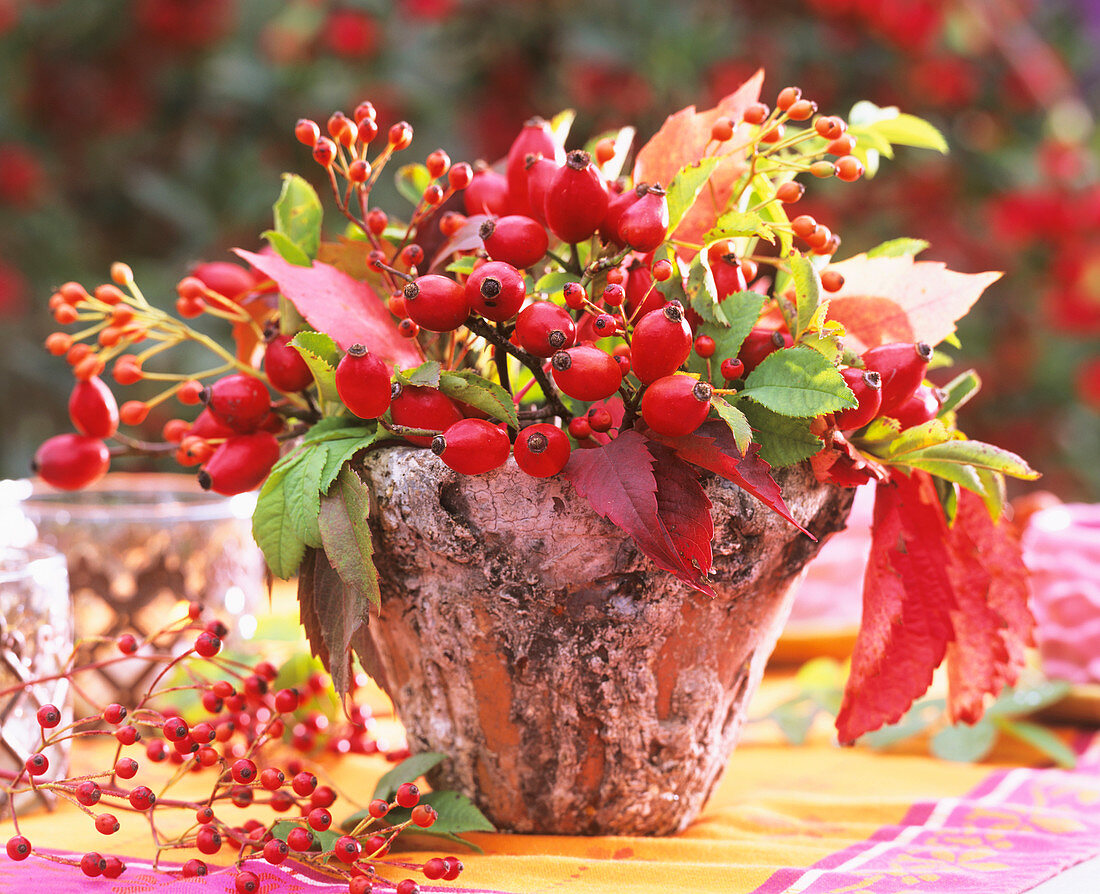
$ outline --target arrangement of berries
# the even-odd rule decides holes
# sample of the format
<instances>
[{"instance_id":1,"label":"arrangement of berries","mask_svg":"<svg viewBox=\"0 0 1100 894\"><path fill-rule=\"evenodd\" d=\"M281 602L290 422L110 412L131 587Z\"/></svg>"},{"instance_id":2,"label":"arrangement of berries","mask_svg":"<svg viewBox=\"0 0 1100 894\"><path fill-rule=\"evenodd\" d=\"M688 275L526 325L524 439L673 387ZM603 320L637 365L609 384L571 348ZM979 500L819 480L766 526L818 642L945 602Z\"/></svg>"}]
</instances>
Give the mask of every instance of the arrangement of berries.
<instances>
[{"instance_id":1,"label":"arrangement of berries","mask_svg":"<svg viewBox=\"0 0 1100 894\"><path fill-rule=\"evenodd\" d=\"M915 258L925 244L903 238L839 262L840 235L796 208L810 182L825 177L855 182L898 144L944 150L942 136L922 120L887 109L858 121L825 114L795 86L782 89L771 106L760 100L761 73L709 111L680 110L634 156L632 128L597 136L582 147L566 149L571 115L527 121L498 165L453 163L442 149L397 170L397 186L413 207L403 221L370 204L372 190L387 163L412 144L412 127L401 121L383 130L369 101L324 123L300 120L294 131L324 172L345 226L333 242L322 239L320 198L303 178L286 176L265 252L236 251L248 267L204 265L179 284L179 315L211 314L233 324L233 354L146 302L124 264L91 293L70 282L51 299L58 322L83 324L78 334L54 333L47 347L71 361L78 383L72 401L76 433L47 440L35 458L39 475L59 487L82 487L107 470L112 438L122 450L172 451L182 463L200 465L199 484L228 495L262 485L253 530L275 576L291 578L312 549L324 549L344 583L365 603L379 599L366 518L370 501L352 463L362 452L397 443L430 450L456 474L485 475L511 461L532 477L562 476L601 514L633 536L646 556L699 592L711 596L710 543L670 522L667 489L710 472L728 478L794 523L770 469L809 460L820 480L846 487L874 481L894 498L889 512L931 499L936 517L912 537L943 568L964 561L949 548L957 516L1000 542L1003 476L1035 477L1023 459L959 433L955 412L979 387L970 371L937 388L926 380L928 370L951 362L933 347L952 340L956 322L997 274L958 274ZM981 623L999 668L951 704L957 714L980 711L980 694L1011 680L1027 622L992 624ZM838 722L845 740L900 715L928 674L901 663L897 697L865 708L855 687ZM194 420L170 419L161 445L120 436L116 420L133 425L168 398L205 406ZM198 340L217 354L217 366L191 375L144 371L154 356L184 339ZM854 680L874 677L903 644L887 624L870 631L856 653ZM170 383L158 396L117 407L99 377L109 362L119 383L152 378ZM681 496L674 512L703 520L710 505L700 487ZM345 656L350 633L321 627L323 653ZM961 621L952 621L924 663L939 664ZM942 610L961 619L954 583L943 580ZM868 599L883 598L889 576L868 574ZM343 658L332 661L335 684L347 685ZM992 583L986 599L996 604L1004 581ZM905 598L926 599L906 577ZM891 563L897 537L878 546Z\"/></svg>"},{"instance_id":2,"label":"arrangement of berries","mask_svg":"<svg viewBox=\"0 0 1100 894\"><path fill-rule=\"evenodd\" d=\"M391 882L386 873L420 872L428 880L455 880L464 868L456 857L434 858L421 865L386 857L406 828L426 834L440 816L431 801L451 807L457 797L467 819L456 824L447 816L448 831L491 828L466 798L449 791L442 803L407 780L431 769L422 759L401 762L382 778L368 807L335 823L338 794L309 768L310 759L318 753L377 753L380 747L370 735L371 713L350 702L342 719L333 707L327 679L292 658L281 670L265 660L251 665L225 655L222 640L231 632L220 620L204 618L201 605L191 604L186 615L141 639L127 632L116 639L117 654L90 665L69 665L65 674L76 687L82 674L121 662L146 661L158 668L152 688L135 705L107 704L69 723L60 708L48 703L36 712L42 741L19 772L0 770L0 788L9 799L15 831L6 844L7 858L18 862L32 856L76 866L88 877L118 878L127 868L120 858L92 851L74 859L43 850L19 831L19 811L24 796L45 791L79 806L102 836L109 837L138 818L148 823L156 846L156 861L192 848L203 856L187 859L180 870L184 878L207 874L205 858L236 852L236 891L258 891L250 859L277 865L292 857L346 879L353 894L384 887L412 894L420 889L414 878ZM49 778L50 758L63 742L100 738L115 746L112 760L104 772L65 778ZM173 797L172 786L191 773L210 779L210 795L196 800ZM167 654L163 646L182 632L193 634L193 645L179 655ZM194 817L189 828L179 834L165 832L167 815ZM265 805L272 819L234 819L234 811ZM0 698L44 681L25 680L0 690ZM399 762L409 754L405 749L386 757Z\"/></svg>"}]
</instances>

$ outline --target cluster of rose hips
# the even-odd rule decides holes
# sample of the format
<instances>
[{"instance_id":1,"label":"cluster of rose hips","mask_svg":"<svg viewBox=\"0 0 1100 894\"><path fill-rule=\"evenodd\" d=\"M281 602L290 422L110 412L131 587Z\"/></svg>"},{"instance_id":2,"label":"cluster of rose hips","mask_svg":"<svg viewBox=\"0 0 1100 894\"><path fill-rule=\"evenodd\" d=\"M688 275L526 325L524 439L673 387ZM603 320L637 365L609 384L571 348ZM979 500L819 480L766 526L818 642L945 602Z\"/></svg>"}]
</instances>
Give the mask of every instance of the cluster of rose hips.
<instances>
[{"instance_id":1,"label":"cluster of rose hips","mask_svg":"<svg viewBox=\"0 0 1100 894\"><path fill-rule=\"evenodd\" d=\"M61 709L49 703L36 712L42 741L18 773L3 772L16 830L6 843L7 857L18 862L32 855L77 866L88 877L117 878L126 868L119 858L90 851L77 860L38 851L19 830L18 802L22 794L45 790L80 807L104 837L120 830L119 812L142 814L149 824L160 855L169 849L194 848L207 857L235 847L238 866L257 856L276 866L292 855L300 861L335 862L344 869L352 893L361 894L387 882L374 865L387 854L396 836L407 826L430 827L437 817L434 807L419 803L419 791L413 783L400 785L392 802L376 799L368 806L368 818L323 850L315 833L329 831L338 794L329 786L320 784L301 756L303 749L317 746L320 714L307 710L311 693L289 687L273 690L279 671L267 660L251 666L221 656L222 638L229 632L219 620L202 620L201 606L191 605L188 616L141 641L129 633L117 637L118 656L68 670L69 677L116 662L142 659L163 665L148 693L131 709L115 703L63 726ZM66 741L89 737L113 738L116 751L110 768L100 773L46 781L50 751ZM359 732L328 739L332 751L377 752L377 744L367 738L365 711L353 706L347 719ZM168 798L171 785L185 773L211 773L213 783L209 796L198 801ZM291 818L292 827L281 839L273 834L274 822L231 821L229 812L264 804L278 817ZM207 719L189 722L173 707L157 708L158 703L184 689L197 693ZM455 858L429 860L423 867L402 862L394 868L419 869L428 879L456 879L463 865ZM136 780L144 762L176 764L176 773L158 792ZM178 656L157 654L158 639L183 630L197 631L192 647ZM190 830L170 838L157 826L166 811L190 813L195 818ZM259 890L256 874L242 867L235 879L236 891L246 894ZM373 829L396 806L413 810L407 822ZM207 864L200 858L191 858L181 866L184 878L207 874ZM416 894L417 882L407 878L396 885L403 894ZM172 684L171 671L186 673L187 685ZM324 682L309 678L309 691L324 691ZM140 760L124 753L129 748L144 753Z\"/></svg>"},{"instance_id":2,"label":"cluster of rose hips","mask_svg":"<svg viewBox=\"0 0 1100 894\"><path fill-rule=\"evenodd\" d=\"M659 435L677 436L693 432L710 413L714 396L733 392L767 353L793 342L782 326L753 329L736 357L716 357L714 339L693 333L700 319L660 288L685 274L675 249L704 249L671 241L667 184L641 183L628 187L607 173L622 166L615 142L605 138L588 150L566 151L547 120L530 119L499 166L454 164L443 150L432 151L420 168L426 185L406 225L370 205L370 193L387 161L411 144L412 128L404 121L387 128L384 146L370 159L370 146L380 133L373 105L365 101L349 116L336 111L325 124L299 120L294 133L328 174L337 206L354 226L399 332L418 341L446 369L487 368L480 358L492 359L497 379L517 404L518 431L428 385L409 384L366 345L352 345L335 368L335 387L348 414L378 423L414 444L430 447L449 467L466 474L486 473L513 456L520 469L540 478L561 472L574 447L593 447L639 420ZM261 371L146 303L125 264L112 269L114 282L89 292L70 282L50 299L59 323L88 322L79 334L53 333L46 342L50 351L68 356L78 380L69 409L78 434L51 437L36 453L35 469L49 484L68 489L86 486L106 471L110 456L104 439L115 437L124 451L172 452L185 465L199 464L201 486L227 495L257 488L279 457L279 444L318 419L311 371L279 325L276 310L258 313L241 300L272 287L235 264L211 265L180 282L177 312L184 318L207 312L254 331L267 323ZM721 117L713 124L708 151L744 147L755 167L766 158L767 169L745 180L772 186L762 204L794 205L804 193L799 174L854 180L863 174L843 118L818 115L810 126L787 132L792 124L814 119L817 106L792 86L780 91L774 109L758 101L737 121ZM145 360L186 338L195 338L219 354L219 366L190 376L145 373L172 383L154 399L117 405L99 375L111 359L115 380L125 384L142 379ZM785 259L765 252L738 257L731 239L707 246L707 261L719 299L768 284L760 265L781 269ZM139 424L151 407L168 398L205 407L195 420L171 419L163 428L164 445L137 442L117 434L118 423ZM840 238L806 214L783 226L819 256L835 253ZM844 373L861 403L837 424L851 429L869 410L875 379L853 369ZM717 364L727 388L681 372L693 351L709 369ZM533 288L542 275L556 272L569 279L548 291ZM820 279L828 292L843 288L840 274L826 269ZM139 355L127 351L145 339L154 343Z\"/></svg>"}]
</instances>

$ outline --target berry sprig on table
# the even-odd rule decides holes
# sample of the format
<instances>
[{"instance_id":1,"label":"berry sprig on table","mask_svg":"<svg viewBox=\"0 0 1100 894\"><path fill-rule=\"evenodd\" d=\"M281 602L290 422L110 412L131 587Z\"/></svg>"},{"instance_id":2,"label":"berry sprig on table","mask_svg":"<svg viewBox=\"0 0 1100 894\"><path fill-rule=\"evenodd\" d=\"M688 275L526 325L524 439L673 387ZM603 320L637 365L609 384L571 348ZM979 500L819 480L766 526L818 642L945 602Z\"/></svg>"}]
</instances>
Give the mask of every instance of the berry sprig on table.
<instances>
[{"instance_id":1,"label":"berry sprig on table","mask_svg":"<svg viewBox=\"0 0 1100 894\"><path fill-rule=\"evenodd\" d=\"M108 704L65 725L59 707L45 704L36 712L41 741L19 771L0 771L16 832L6 842L7 857L18 862L32 856L75 866L87 877L118 878L127 868L120 858L93 850L76 859L38 850L19 828L19 804L29 793L50 793L79 807L106 838L121 830L120 815L139 814L148 822L158 861L167 853L196 849L203 856L186 859L180 871L185 878L207 874L205 858L235 848L237 865L236 890L244 894L258 890L257 878L244 861L255 857L277 866L291 856L347 878L351 893L362 894L377 884L393 885L383 872L420 871L427 879L456 879L463 866L457 858L430 860L423 865L385 858L397 836L407 827L429 829L438 817L433 806L420 803L420 790L410 781L399 786L392 800L376 799L369 804L366 817L343 836L330 831L338 795L309 768L309 755L319 753L373 753L379 750L369 731L370 713L351 702L343 720L328 721L317 699L328 695L329 683L316 674L306 680L304 688L273 688L281 673L267 660L250 665L224 656L222 639L230 632L220 620L204 620L201 606L193 603L185 617L140 640L129 632L116 637L117 655L86 665L70 665L63 674L79 694L82 673L138 660L155 664L159 670L147 693L134 705ZM102 772L45 779L62 743L98 739L114 743L114 755ZM172 797L174 787L193 774L208 778L211 788L206 797ZM183 631L195 633L191 646L178 655L164 654L157 644ZM411 818L388 826L383 821L394 807L412 808ZM181 832L165 832L166 825L179 830L180 821L166 822L166 817L190 814L194 821ZM0 690L0 696L49 681L35 678ZM417 882L407 877L395 885L402 894L416 894ZM273 817L264 821L254 817L254 807L266 807ZM170 775L151 769L157 764L176 767ZM232 813L247 808L251 815L241 822ZM180 704L189 709L190 722L178 713ZM187 697L201 705L186 706Z\"/></svg>"}]
</instances>

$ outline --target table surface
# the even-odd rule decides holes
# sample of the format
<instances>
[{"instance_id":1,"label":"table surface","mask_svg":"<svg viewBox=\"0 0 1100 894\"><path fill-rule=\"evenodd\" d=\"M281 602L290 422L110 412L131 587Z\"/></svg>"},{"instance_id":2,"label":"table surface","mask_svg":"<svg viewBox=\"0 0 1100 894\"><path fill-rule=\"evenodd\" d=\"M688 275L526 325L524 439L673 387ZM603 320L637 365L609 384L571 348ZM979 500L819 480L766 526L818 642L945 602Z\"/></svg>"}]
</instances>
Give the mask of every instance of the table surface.
<instances>
[{"instance_id":1,"label":"table surface","mask_svg":"<svg viewBox=\"0 0 1100 894\"><path fill-rule=\"evenodd\" d=\"M1100 891L1100 817L1100 735L1069 729L1062 731L1081 756L1072 772L1043 765L1043 755L1004 736L990 757L978 764L951 763L931 757L925 739L909 740L886 752L838 747L830 724L817 724L804 746L789 746L771 721L750 722L714 795L698 820L681 834L665 838L568 837L476 833L467 835L484 853L431 850L431 839L414 840L414 862L457 852L466 868L458 882L423 882L420 890L520 894L672 892L726 894L816 894L980 891L986 894L1049 893ZM55 812L26 816L20 828L36 845L78 854L91 850L134 858L119 881L86 880L71 868L34 858L16 865L0 850L0 892L83 891L232 892L234 870L213 873L200 883L145 869L155 853L145 819L122 812L120 831L108 839L75 807L63 806ZM338 819L366 805L378 777L393 767L382 756L351 755L323 761L319 775L342 795L333 811ZM347 892L345 888L258 861L249 862L262 879L260 894ZM272 611L260 626L276 618L287 641L277 645L265 637L265 652L301 648L293 587L277 586ZM770 670L751 707L749 717L760 717L797 691L790 668ZM72 773L94 772L111 761L94 745L74 749ZM375 737L397 743L404 736L395 721L378 720ZM389 704L378 689L369 689L365 701L382 716ZM814 645L791 640L786 645L804 653ZM0 841L11 835L11 821L0 822Z\"/></svg>"}]
</instances>

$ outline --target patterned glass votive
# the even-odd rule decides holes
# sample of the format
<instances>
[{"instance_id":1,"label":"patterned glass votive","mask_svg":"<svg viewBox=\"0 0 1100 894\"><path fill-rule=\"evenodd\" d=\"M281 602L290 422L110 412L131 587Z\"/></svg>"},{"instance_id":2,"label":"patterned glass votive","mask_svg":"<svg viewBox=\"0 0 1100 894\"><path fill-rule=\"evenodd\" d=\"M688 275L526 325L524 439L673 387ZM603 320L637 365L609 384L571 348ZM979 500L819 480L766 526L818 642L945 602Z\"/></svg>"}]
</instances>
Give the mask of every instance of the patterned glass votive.
<instances>
[{"instance_id":1,"label":"patterned glass votive","mask_svg":"<svg viewBox=\"0 0 1100 894\"><path fill-rule=\"evenodd\" d=\"M67 558L78 639L102 637L101 642L81 648L81 663L118 655L112 641L123 631L147 636L183 614L181 603L196 601L210 608L219 616L235 620L235 631L248 638L256 627L254 613L263 592L263 560L250 532L256 494L225 497L200 490L192 476L154 473L142 474L111 473L90 489L62 493L35 481L32 493L22 503L23 511L37 527L40 539L56 547ZM145 691L154 668L142 661L119 663L81 676L81 688L99 702L134 703Z\"/></svg>"},{"instance_id":2,"label":"patterned glass votive","mask_svg":"<svg viewBox=\"0 0 1100 894\"><path fill-rule=\"evenodd\" d=\"M48 679L63 672L74 648L73 617L64 557L44 544L33 544L26 546L0 546L0 769L19 773L29 755L41 750L41 730L36 715L41 706L52 703L62 710L62 727L72 721L71 688L68 678ZM44 750L51 767L39 781L51 781L66 774L68 763L68 742ZM52 801L46 793L35 792L39 802L48 806ZM6 811L6 798L0 786L0 815ZM20 810L30 807L27 794L16 803Z\"/></svg>"}]
</instances>

